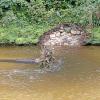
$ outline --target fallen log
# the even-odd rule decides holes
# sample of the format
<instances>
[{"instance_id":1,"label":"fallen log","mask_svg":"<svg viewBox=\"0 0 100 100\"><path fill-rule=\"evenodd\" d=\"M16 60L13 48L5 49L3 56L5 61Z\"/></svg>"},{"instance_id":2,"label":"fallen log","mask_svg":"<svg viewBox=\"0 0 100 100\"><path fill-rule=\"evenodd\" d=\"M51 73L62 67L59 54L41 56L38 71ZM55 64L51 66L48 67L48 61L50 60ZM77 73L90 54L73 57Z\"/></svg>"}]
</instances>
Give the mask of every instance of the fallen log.
<instances>
[{"instance_id":1,"label":"fallen log","mask_svg":"<svg viewBox=\"0 0 100 100\"><path fill-rule=\"evenodd\" d=\"M15 59L17 58L13 59L14 58L10 59L9 58L7 59L0 59L0 62L15 63L19 63L32 64L36 64L40 63L40 67L43 68L45 67L48 68L56 62L55 58L53 57L53 53L51 48L43 46L45 47L42 48L41 55L39 58L34 59L30 58L32 59Z\"/></svg>"},{"instance_id":2,"label":"fallen log","mask_svg":"<svg viewBox=\"0 0 100 100\"><path fill-rule=\"evenodd\" d=\"M0 59L0 63L1 62L14 63L19 63L32 64L37 64L41 62L40 59Z\"/></svg>"}]
</instances>

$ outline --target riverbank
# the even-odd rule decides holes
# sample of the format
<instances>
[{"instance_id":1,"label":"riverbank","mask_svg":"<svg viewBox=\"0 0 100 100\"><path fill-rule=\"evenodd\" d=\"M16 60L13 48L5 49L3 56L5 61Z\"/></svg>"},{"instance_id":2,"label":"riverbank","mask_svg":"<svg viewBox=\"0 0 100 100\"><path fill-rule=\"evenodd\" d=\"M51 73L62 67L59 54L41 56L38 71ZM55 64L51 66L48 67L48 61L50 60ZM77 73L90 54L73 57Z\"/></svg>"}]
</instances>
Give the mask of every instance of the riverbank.
<instances>
[{"instance_id":1,"label":"riverbank","mask_svg":"<svg viewBox=\"0 0 100 100\"><path fill-rule=\"evenodd\" d=\"M35 25L31 25L27 24L28 25L19 26L15 25L11 25L7 27L0 27L0 44L9 45L32 45L37 43L40 36L45 32L49 30L52 26L44 24L40 25L36 25L35 23Z\"/></svg>"},{"instance_id":2,"label":"riverbank","mask_svg":"<svg viewBox=\"0 0 100 100\"><path fill-rule=\"evenodd\" d=\"M38 43L40 36L44 34L45 32L49 32L47 31L51 29L55 26L57 25L52 25L44 23L45 24L38 24L40 25L36 24L38 25L34 24L34 25L29 24L21 26L23 27L15 25L11 25L7 27L0 27L0 44L3 45L34 45ZM91 30L92 34L91 32L91 37L90 37L89 41L87 41L88 44L95 45L100 45L100 27L96 27Z\"/></svg>"},{"instance_id":3,"label":"riverbank","mask_svg":"<svg viewBox=\"0 0 100 100\"><path fill-rule=\"evenodd\" d=\"M69 0L69 1L62 0L58 1L53 0L1 0L0 3L0 44L9 44L20 45L24 45L37 44L39 40L39 37L49 30L58 25L65 22L71 23L75 23L80 24L84 26L92 25L96 27L99 26L100 26L100 9L99 5L100 1L96 0L94 2L91 0L84 2L84 0L80 1ZM95 39L96 43L100 43L100 37L96 36L99 34L97 30L99 29L93 29L93 34L95 35L95 31L97 35L95 36L93 37L97 37L99 38ZM90 39L92 41L89 41L90 43L95 44L94 40ZM88 7L87 5L88 3Z\"/></svg>"},{"instance_id":4,"label":"riverbank","mask_svg":"<svg viewBox=\"0 0 100 100\"><path fill-rule=\"evenodd\" d=\"M39 43L42 45L46 46L50 45L48 46L52 45L50 46L70 46L72 47L75 46L73 47L77 46L86 45L86 43L89 39L90 38L90 34L87 32L86 31L82 25L75 24L71 23L65 23L61 24L57 26L45 33L43 35L40 39Z\"/></svg>"},{"instance_id":5,"label":"riverbank","mask_svg":"<svg viewBox=\"0 0 100 100\"><path fill-rule=\"evenodd\" d=\"M92 33L91 42L89 42L93 45L100 45L100 27L96 27L92 29Z\"/></svg>"}]
</instances>

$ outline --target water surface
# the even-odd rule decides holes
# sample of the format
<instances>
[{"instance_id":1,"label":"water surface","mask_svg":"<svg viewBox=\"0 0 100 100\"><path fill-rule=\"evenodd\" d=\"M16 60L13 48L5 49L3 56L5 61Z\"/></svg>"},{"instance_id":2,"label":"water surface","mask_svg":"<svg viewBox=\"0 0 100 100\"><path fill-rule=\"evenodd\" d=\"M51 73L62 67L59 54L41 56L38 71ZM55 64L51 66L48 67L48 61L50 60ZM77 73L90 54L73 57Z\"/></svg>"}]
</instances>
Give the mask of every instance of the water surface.
<instances>
[{"instance_id":1,"label":"water surface","mask_svg":"<svg viewBox=\"0 0 100 100\"><path fill-rule=\"evenodd\" d=\"M56 52L55 56L63 62L59 67L57 70L48 70L50 71L40 69L38 65L34 64L30 64L10 63L6 63L0 62L0 100L100 100L100 47L88 47L72 48L68 48L62 47L60 50L60 48L56 50ZM40 48L38 47L0 47L0 59L5 58L36 58L40 56Z\"/></svg>"}]
</instances>

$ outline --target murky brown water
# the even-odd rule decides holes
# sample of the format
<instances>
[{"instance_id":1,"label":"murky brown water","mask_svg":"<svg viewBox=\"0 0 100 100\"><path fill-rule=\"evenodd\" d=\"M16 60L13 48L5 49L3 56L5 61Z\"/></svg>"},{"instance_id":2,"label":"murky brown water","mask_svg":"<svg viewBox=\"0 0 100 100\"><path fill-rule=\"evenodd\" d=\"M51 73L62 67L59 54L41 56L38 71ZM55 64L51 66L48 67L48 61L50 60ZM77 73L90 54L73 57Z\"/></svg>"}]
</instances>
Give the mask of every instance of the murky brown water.
<instances>
[{"instance_id":1,"label":"murky brown water","mask_svg":"<svg viewBox=\"0 0 100 100\"><path fill-rule=\"evenodd\" d=\"M56 54L56 56L62 58L64 62L65 63L61 66L57 66L62 68L59 70L49 71L49 72L42 70L38 68L38 65L29 64L7 63L0 62L0 100L100 100L100 47L80 47L82 48L77 48L71 49L63 48L63 50L57 49ZM37 47L0 47L0 58L33 58L39 57L39 48Z\"/></svg>"}]
</instances>

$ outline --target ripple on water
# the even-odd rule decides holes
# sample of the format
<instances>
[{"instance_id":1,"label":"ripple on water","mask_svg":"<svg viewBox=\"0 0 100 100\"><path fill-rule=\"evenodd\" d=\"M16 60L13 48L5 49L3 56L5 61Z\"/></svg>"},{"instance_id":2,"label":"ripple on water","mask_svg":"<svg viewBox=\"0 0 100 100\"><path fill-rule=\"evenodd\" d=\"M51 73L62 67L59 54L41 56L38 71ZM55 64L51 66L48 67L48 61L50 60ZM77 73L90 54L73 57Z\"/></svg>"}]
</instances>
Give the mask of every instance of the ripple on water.
<instances>
[{"instance_id":1,"label":"ripple on water","mask_svg":"<svg viewBox=\"0 0 100 100\"><path fill-rule=\"evenodd\" d=\"M16 85L17 83L17 87L19 85L27 85L28 83L28 82L43 81L41 77L43 76L41 75L44 75L50 72L60 71L59 70L61 69L62 61L60 60L58 60L58 64L54 64L53 66L50 66L50 68L30 68L20 69L16 68L8 70L0 70L0 81L1 79L0 84L5 84Z\"/></svg>"}]
</instances>

